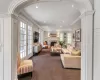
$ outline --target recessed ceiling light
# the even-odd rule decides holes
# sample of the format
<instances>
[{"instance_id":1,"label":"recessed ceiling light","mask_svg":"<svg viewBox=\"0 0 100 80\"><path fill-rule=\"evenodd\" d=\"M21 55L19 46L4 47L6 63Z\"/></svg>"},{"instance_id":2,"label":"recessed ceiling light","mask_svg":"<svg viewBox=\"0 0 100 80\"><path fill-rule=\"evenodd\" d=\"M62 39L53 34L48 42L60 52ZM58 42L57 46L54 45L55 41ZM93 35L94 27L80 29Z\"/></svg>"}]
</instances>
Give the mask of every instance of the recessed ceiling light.
<instances>
[{"instance_id":1,"label":"recessed ceiling light","mask_svg":"<svg viewBox=\"0 0 100 80\"><path fill-rule=\"evenodd\" d=\"M74 5L71 6L74 7Z\"/></svg>"},{"instance_id":2,"label":"recessed ceiling light","mask_svg":"<svg viewBox=\"0 0 100 80\"><path fill-rule=\"evenodd\" d=\"M62 22L64 23L66 21L63 20Z\"/></svg>"},{"instance_id":3,"label":"recessed ceiling light","mask_svg":"<svg viewBox=\"0 0 100 80\"><path fill-rule=\"evenodd\" d=\"M58 28L56 31L60 31Z\"/></svg>"},{"instance_id":4,"label":"recessed ceiling light","mask_svg":"<svg viewBox=\"0 0 100 80\"><path fill-rule=\"evenodd\" d=\"M60 27L62 27L61 25Z\"/></svg>"},{"instance_id":5,"label":"recessed ceiling light","mask_svg":"<svg viewBox=\"0 0 100 80\"><path fill-rule=\"evenodd\" d=\"M36 4L36 8L40 8L37 6Z\"/></svg>"},{"instance_id":6,"label":"recessed ceiling light","mask_svg":"<svg viewBox=\"0 0 100 80\"><path fill-rule=\"evenodd\" d=\"M46 23L46 21L43 22Z\"/></svg>"}]
</instances>

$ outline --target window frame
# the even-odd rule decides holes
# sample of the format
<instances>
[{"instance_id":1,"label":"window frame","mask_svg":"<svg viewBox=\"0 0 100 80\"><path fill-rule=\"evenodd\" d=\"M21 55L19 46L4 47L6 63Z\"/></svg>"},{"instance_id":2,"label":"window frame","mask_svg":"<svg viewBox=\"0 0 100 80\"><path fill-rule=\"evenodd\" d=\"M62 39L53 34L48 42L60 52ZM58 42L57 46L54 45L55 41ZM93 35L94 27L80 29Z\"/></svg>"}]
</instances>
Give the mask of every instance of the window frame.
<instances>
[{"instance_id":1,"label":"window frame","mask_svg":"<svg viewBox=\"0 0 100 80\"><path fill-rule=\"evenodd\" d=\"M21 57L21 59L24 59L27 56L27 31L26 31L26 28L22 28L25 29L26 32L26 34L21 34L21 30L20 29L21 29L21 22L23 24L26 25L27 28L27 23L21 20L19 23L19 53L20 53L20 57ZM23 57L21 56L21 50L20 49L21 49L21 47L24 47L25 48L25 50L23 50L22 52L24 52L22 55L24 54L24 56ZM26 35L26 39L25 40L21 40L21 35L24 35L25 36ZM22 41L25 41L25 45L22 45L20 44ZM24 42L23 42L24 43Z\"/></svg>"},{"instance_id":2,"label":"window frame","mask_svg":"<svg viewBox=\"0 0 100 80\"><path fill-rule=\"evenodd\" d=\"M33 36L33 32L32 25L28 24L27 29L27 42L30 40L30 41L31 44L27 43L27 47L28 47L27 50L30 51L28 50L31 49L29 54L29 52L28 53L29 56L32 52L32 48ZM31 35L30 35L28 35L29 31L31 31ZM29 27L31 27L31 30L29 30ZM32 38L30 39L29 38L29 36ZM30 45L31 47L30 49L29 47Z\"/></svg>"},{"instance_id":3,"label":"window frame","mask_svg":"<svg viewBox=\"0 0 100 80\"><path fill-rule=\"evenodd\" d=\"M68 44L72 44L72 33L67 33L67 42ZM70 36L69 37L69 35L70 35ZM70 39L69 40L69 38L70 38Z\"/></svg>"},{"instance_id":4,"label":"window frame","mask_svg":"<svg viewBox=\"0 0 100 80\"><path fill-rule=\"evenodd\" d=\"M32 27L32 40L31 40L33 44L33 25L31 23L24 19L20 18L19 19L19 23L18 26L19 24L18 31L18 51L20 54L20 22L22 22L26 24L26 46L25 50L26 48L26 53L25 57L20 58L23 59L21 60L28 59L32 54L33 53L28 54L28 25ZM32 49L31 52L33 51Z\"/></svg>"}]
</instances>

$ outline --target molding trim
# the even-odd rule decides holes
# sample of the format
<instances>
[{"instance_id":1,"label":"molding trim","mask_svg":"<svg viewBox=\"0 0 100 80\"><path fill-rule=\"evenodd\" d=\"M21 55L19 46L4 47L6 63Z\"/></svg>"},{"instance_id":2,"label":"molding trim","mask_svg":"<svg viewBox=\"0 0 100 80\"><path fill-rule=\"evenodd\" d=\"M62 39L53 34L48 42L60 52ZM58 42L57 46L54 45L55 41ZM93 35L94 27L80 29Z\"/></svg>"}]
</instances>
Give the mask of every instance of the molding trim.
<instances>
[{"instance_id":1,"label":"molding trim","mask_svg":"<svg viewBox=\"0 0 100 80\"><path fill-rule=\"evenodd\" d=\"M78 21L84 17L89 16L87 15L92 15L96 12L93 10L89 11L87 11L80 15L77 19L72 22L71 27L73 25Z\"/></svg>"},{"instance_id":2,"label":"molding trim","mask_svg":"<svg viewBox=\"0 0 100 80\"><path fill-rule=\"evenodd\" d=\"M10 5L8 9L8 14L14 14L14 10L20 5L24 3L30 1L28 0L13 0Z\"/></svg>"},{"instance_id":3,"label":"molding trim","mask_svg":"<svg viewBox=\"0 0 100 80\"><path fill-rule=\"evenodd\" d=\"M11 14L0 14L0 17L3 18L7 17L11 17Z\"/></svg>"},{"instance_id":4,"label":"molding trim","mask_svg":"<svg viewBox=\"0 0 100 80\"><path fill-rule=\"evenodd\" d=\"M34 19L29 16L31 15L28 15L25 11L24 9L22 12L21 10L21 14L25 16L24 17L31 21L32 23L38 26L38 28L39 28L44 31L44 29L34 21Z\"/></svg>"},{"instance_id":5,"label":"molding trim","mask_svg":"<svg viewBox=\"0 0 100 80\"><path fill-rule=\"evenodd\" d=\"M85 11L82 15L81 13L80 19L81 18L85 17L89 15L92 15L96 12L93 10L89 11Z\"/></svg>"}]
</instances>

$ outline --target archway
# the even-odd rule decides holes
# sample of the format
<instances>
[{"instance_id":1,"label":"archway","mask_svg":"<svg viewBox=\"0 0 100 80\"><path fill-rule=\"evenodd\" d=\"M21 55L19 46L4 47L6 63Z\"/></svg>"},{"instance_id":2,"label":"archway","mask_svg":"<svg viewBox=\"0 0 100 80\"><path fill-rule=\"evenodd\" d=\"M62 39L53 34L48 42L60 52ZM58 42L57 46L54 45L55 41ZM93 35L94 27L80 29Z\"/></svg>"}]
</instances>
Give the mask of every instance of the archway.
<instances>
[{"instance_id":1,"label":"archway","mask_svg":"<svg viewBox=\"0 0 100 80\"><path fill-rule=\"evenodd\" d=\"M82 30L82 46L81 44L82 50L82 55L81 64L82 62L81 66L82 64L81 76L81 80L92 80L92 55L93 43L92 45L93 41L93 25L92 23L93 19L93 15L94 11L92 10L92 6L90 2L87 0L84 1L84 0L83 1L77 0L78 1L74 0L70 0L77 5L75 5L81 13L82 15L74 22L77 22L80 18L81 20L82 26L81 24ZM8 12L9 14L13 14L16 15L16 13L19 9L23 8L27 5L30 5L28 4L39 2L36 0L16 0L18 1L14 0L13 0L10 6L9 7ZM17 27L17 19L15 17L11 17L13 18L13 22ZM12 50L15 54L16 53L13 49L16 48L16 45L15 47L13 43L14 48L13 47ZM13 32L15 28L13 24L12 26L13 28ZM15 55L13 55L11 56L15 58ZM16 62L12 62L12 66L14 63ZM15 74L14 72L13 76L15 76ZM43 0L46 1L50 1L48 0ZM14 39L11 40L14 41ZM15 78L17 77L13 77Z\"/></svg>"}]
</instances>

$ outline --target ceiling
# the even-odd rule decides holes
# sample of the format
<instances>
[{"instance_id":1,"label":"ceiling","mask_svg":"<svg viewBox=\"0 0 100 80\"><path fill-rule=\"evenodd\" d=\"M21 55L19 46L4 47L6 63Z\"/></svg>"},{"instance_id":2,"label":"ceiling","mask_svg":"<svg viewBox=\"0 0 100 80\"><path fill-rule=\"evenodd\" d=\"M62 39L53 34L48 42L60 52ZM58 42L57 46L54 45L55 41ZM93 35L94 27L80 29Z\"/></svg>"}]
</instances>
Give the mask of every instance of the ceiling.
<instances>
[{"instance_id":1,"label":"ceiling","mask_svg":"<svg viewBox=\"0 0 100 80\"><path fill-rule=\"evenodd\" d=\"M73 23L72 22L76 20L80 15L80 13L77 9L77 8L74 7L74 4L69 1L60 1L56 2L44 2L33 4L25 8L24 9L25 12L33 18L35 22L45 30L48 31L64 30L68 30L72 27L69 25Z\"/></svg>"}]
</instances>

